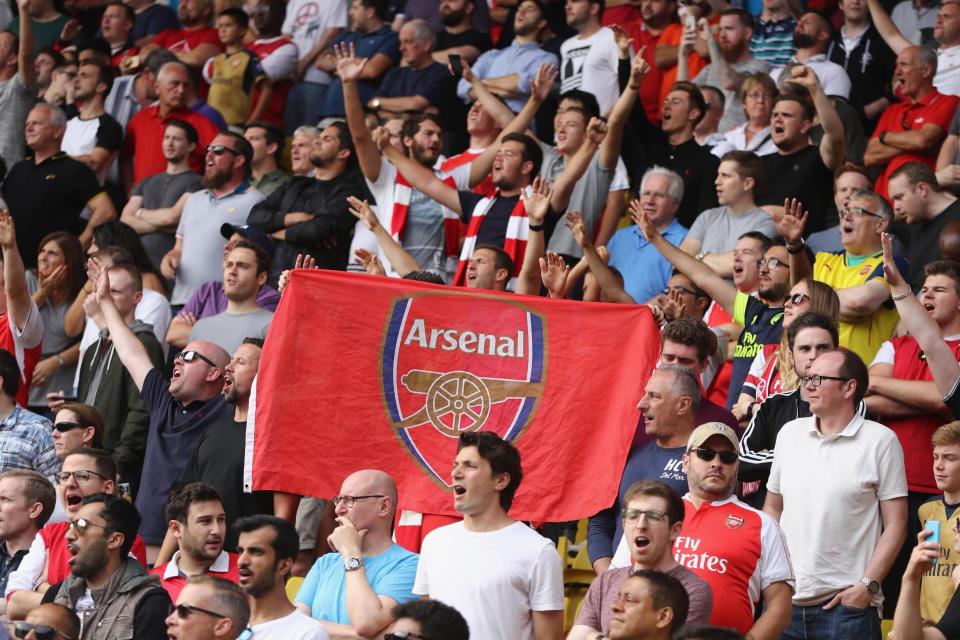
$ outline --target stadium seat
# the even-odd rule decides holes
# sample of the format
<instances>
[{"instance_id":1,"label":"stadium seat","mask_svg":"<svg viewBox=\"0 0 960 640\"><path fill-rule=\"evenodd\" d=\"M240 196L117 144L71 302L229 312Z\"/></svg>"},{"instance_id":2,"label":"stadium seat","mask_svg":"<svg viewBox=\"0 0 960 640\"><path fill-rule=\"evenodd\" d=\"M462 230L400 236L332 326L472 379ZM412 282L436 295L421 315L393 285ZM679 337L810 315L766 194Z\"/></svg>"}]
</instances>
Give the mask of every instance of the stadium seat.
<instances>
[{"instance_id":1,"label":"stadium seat","mask_svg":"<svg viewBox=\"0 0 960 640\"><path fill-rule=\"evenodd\" d=\"M290 577L286 584L286 592L289 600L292 603L304 581L304 577Z\"/></svg>"}]
</instances>

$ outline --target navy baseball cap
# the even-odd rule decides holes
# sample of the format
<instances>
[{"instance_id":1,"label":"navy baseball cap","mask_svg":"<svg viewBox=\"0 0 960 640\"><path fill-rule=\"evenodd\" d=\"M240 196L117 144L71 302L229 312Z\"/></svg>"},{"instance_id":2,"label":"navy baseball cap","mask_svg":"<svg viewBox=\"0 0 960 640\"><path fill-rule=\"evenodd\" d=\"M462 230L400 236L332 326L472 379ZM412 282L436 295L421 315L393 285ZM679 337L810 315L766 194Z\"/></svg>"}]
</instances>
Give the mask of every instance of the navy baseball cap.
<instances>
[{"instance_id":1,"label":"navy baseball cap","mask_svg":"<svg viewBox=\"0 0 960 640\"><path fill-rule=\"evenodd\" d=\"M269 255L273 254L274 245L270 237L263 231L256 227L249 225L234 225L229 223L225 223L220 227L221 235L226 239L230 239L233 234L239 234L247 240L260 247Z\"/></svg>"}]
</instances>

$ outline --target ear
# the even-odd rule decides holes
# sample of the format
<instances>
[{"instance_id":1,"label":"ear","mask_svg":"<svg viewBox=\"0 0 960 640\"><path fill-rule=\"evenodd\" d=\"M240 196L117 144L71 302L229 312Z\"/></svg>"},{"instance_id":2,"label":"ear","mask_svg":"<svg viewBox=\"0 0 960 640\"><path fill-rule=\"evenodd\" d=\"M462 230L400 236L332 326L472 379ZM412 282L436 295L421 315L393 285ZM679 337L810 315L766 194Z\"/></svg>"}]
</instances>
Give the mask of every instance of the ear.
<instances>
[{"instance_id":1,"label":"ear","mask_svg":"<svg viewBox=\"0 0 960 640\"><path fill-rule=\"evenodd\" d=\"M140 291L135 293L134 298L137 303L139 303L142 299L143 295L142 291Z\"/></svg>"},{"instance_id":2,"label":"ear","mask_svg":"<svg viewBox=\"0 0 960 640\"><path fill-rule=\"evenodd\" d=\"M672 543L678 536L682 528L683 522L679 521L672 524L670 528L669 537Z\"/></svg>"},{"instance_id":3,"label":"ear","mask_svg":"<svg viewBox=\"0 0 960 640\"><path fill-rule=\"evenodd\" d=\"M495 274L495 281L500 282L505 282L509 281L510 275L509 270L501 268L497 270Z\"/></svg>"},{"instance_id":4,"label":"ear","mask_svg":"<svg viewBox=\"0 0 960 640\"><path fill-rule=\"evenodd\" d=\"M533 171L533 161L524 161L521 166L521 174L531 175Z\"/></svg>"},{"instance_id":5,"label":"ear","mask_svg":"<svg viewBox=\"0 0 960 640\"><path fill-rule=\"evenodd\" d=\"M878 220L877 225L878 230L881 234L888 229L890 222L888 219L884 218Z\"/></svg>"},{"instance_id":6,"label":"ear","mask_svg":"<svg viewBox=\"0 0 960 640\"><path fill-rule=\"evenodd\" d=\"M222 367L211 367L208 371L205 380L211 382L222 379L223 375L223 371Z\"/></svg>"},{"instance_id":7,"label":"ear","mask_svg":"<svg viewBox=\"0 0 960 640\"><path fill-rule=\"evenodd\" d=\"M753 177L748 177L743 180L743 186L745 191L752 191L755 185L755 181Z\"/></svg>"},{"instance_id":8,"label":"ear","mask_svg":"<svg viewBox=\"0 0 960 640\"><path fill-rule=\"evenodd\" d=\"M495 490L499 491L503 491L509 484L511 478L509 473L504 472L497 475L494 485Z\"/></svg>"},{"instance_id":9,"label":"ear","mask_svg":"<svg viewBox=\"0 0 960 640\"><path fill-rule=\"evenodd\" d=\"M83 440L85 446L92 447L92 443L96 434L95 427L89 426L84 429Z\"/></svg>"},{"instance_id":10,"label":"ear","mask_svg":"<svg viewBox=\"0 0 960 640\"><path fill-rule=\"evenodd\" d=\"M230 636L233 629L233 621L229 618L221 618L216 623L214 629L214 637L226 637Z\"/></svg>"},{"instance_id":11,"label":"ear","mask_svg":"<svg viewBox=\"0 0 960 640\"><path fill-rule=\"evenodd\" d=\"M689 465L690 459L689 453L684 453L682 457L682 466L684 474L688 474ZM679 525L683 523L675 523Z\"/></svg>"},{"instance_id":12,"label":"ear","mask_svg":"<svg viewBox=\"0 0 960 640\"><path fill-rule=\"evenodd\" d=\"M120 532L111 532L107 537L107 545L109 549L118 549L123 545L125 538L124 534Z\"/></svg>"},{"instance_id":13,"label":"ear","mask_svg":"<svg viewBox=\"0 0 960 640\"><path fill-rule=\"evenodd\" d=\"M271 143L267 145L266 150L268 155L275 155L276 151L278 150L278 146L277 143Z\"/></svg>"},{"instance_id":14,"label":"ear","mask_svg":"<svg viewBox=\"0 0 960 640\"><path fill-rule=\"evenodd\" d=\"M277 568L279 575L284 576L284 580L290 576L294 562L292 559L286 558L279 561L277 565Z\"/></svg>"},{"instance_id":15,"label":"ear","mask_svg":"<svg viewBox=\"0 0 960 640\"><path fill-rule=\"evenodd\" d=\"M703 113L700 108L693 107L688 112L688 120L692 123L699 121L697 120L702 120L701 116Z\"/></svg>"},{"instance_id":16,"label":"ear","mask_svg":"<svg viewBox=\"0 0 960 640\"><path fill-rule=\"evenodd\" d=\"M182 535L182 526L180 522L176 520L169 520L168 525L169 529L174 536Z\"/></svg>"},{"instance_id":17,"label":"ear","mask_svg":"<svg viewBox=\"0 0 960 640\"><path fill-rule=\"evenodd\" d=\"M104 489L103 493L110 495L116 495L117 488L115 480L110 479L104 481Z\"/></svg>"},{"instance_id":18,"label":"ear","mask_svg":"<svg viewBox=\"0 0 960 640\"><path fill-rule=\"evenodd\" d=\"M268 272L263 272L259 274L258 273L257 280L259 287L262 287L266 282L268 276Z\"/></svg>"},{"instance_id":19,"label":"ear","mask_svg":"<svg viewBox=\"0 0 960 640\"><path fill-rule=\"evenodd\" d=\"M692 405L692 399L686 396L682 396L676 400L677 413L680 415L689 413Z\"/></svg>"},{"instance_id":20,"label":"ear","mask_svg":"<svg viewBox=\"0 0 960 640\"><path fill-rule=\"evenodd\" d=\"M349 148L344 148L339 150L336 154L337 158L345 161L349 159L351 152Z\"/></svg>"},{"instance_id":21,"label":"ear","mask_svg":"<svg viewBox=\"0 0 960 640\"><path fill-rule=\"evenodd\" d=\"M657 612L657 618L656 627L662 629L666 629L671 626L674 616L672 608L668 607L664 607Z\"/></svg>"},{"instance_id":22,"label":"ear","mask_svg":"<svg viewBox=\"0 0 960 640\"><path fill-rule=\"evenodd\" d=\"M40 517L43 511L43 505L39 502L34 502L28 509L28 518L32 520L39 520Z\"/></svg>"}]
</instances>

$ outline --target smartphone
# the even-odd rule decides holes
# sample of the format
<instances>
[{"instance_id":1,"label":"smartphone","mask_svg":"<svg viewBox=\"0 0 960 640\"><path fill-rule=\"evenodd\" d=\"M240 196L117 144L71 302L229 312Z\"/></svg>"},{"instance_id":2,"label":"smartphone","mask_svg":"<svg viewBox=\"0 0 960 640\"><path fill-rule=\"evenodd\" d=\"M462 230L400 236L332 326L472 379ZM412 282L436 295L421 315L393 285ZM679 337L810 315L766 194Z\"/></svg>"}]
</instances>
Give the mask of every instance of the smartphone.
<instances>
[{"instance_id":1,"label":"smartphone","mask_svg":"<svg viewBox=\"0 0 960 640\"><path fill-rule=\"evenodd\" d=\"M62 401L66 403L77 403L78 401L78 397L76 396L61 396L61 397L57 399Z\"/></svg>"},{"instance_id":2,"label":"smartphone","mask_svg":"<svg viewBox=\"0 0 960 640\"><path fill-rule=\"evenodd\" d=\"M934 532L925 540L928 542L934 542L940 545L941 539L941 522L936 520L926 520L924 524L924 529ZM936 564L937 560L935 558L931 564Z\"/></svg>"},{"instance_id":3,"label":"smartphone","mask_svg":"<svg viewBox=\"0 0 960 640\"><path fill-rule=\"evenodd\" d=\"M462 64L461 56L458 54L448 54L448 58L453 72L453 75L458 78L462 76L463 69Z\"/></svg>"}]
</instances>

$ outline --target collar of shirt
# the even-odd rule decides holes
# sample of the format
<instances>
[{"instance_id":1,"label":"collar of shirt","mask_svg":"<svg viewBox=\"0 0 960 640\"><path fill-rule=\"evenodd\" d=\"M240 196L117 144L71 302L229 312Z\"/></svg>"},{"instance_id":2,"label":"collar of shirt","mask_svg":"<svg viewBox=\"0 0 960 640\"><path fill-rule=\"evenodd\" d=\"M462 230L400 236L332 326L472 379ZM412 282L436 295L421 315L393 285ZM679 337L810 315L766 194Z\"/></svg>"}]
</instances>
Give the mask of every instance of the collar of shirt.
<instances>
[{"instance_id":1,"label":"collar of shirt","mask_svg":"<svg viewBox=\"0 0 960 640\"><path fill-rule=\"evenodd\" d=\"M702 501L701 508L720 506L736 501L736 496L732 494L723 499L711 501ZM683 496L684 501L688 502L690 506L686 505L684 507L690 508L692 507L695 511L698 510L694 505L691 495L689 492Z\"/></svg>"},{"instance_id":2,"label":"collar of shirt","mask_svg":"<svg viewBox=\"0 0 960 640\"><path fill-rule=\"evenodd\" d=\"M176 551L164 570L163 580L179 577L187 578L186 574L179 570L178 562L180 555L180 551ZM223 550L207 570L208 573L226 573L229 569L229 555L227 551Z\"/></svg>"},{"instance_id":3,"label":"collar of shirt","mask_svg":"<svg viewBox=\"0 0 960 640\"><path fill-rule=\"evenodd\" d=\"M680 236L685 230L675 217L668 226L660 234L669 241L672 236L677 236L677 246L682 239ZM632 225L631 230L635 237L638 249L642 249L651 243L645 238L637 225Z\"/></svg>"},{"instance_id":4,"label":"collar of shirt","mask_svg":"<svg viewBox=\"0 0 960 640\"><path fill-rule=\"evenodd\" d=\"M249 179L244 179L233 191L218 197L209 189L206 190L210 201L213 202L244 193L250 188L250 183Z\"/></svg>"},{"instance_id":5,"label":"collar of shirt","mask_svg":"<svg viewBox=\"0 0 960 640\"><path fill-rule=\"evenodd\" d=\"M791 57L791 62L806 65L809 63L822 62L827 61L827 57L826 53L821 53L810 57L804 61L799 61L796 56Z\"/></svg>"},{"instance_id":6,"label":"collar of shirt","mask_svg":"<svg viewBox=\"0 0 960 640\"><path fill-rule=\"evenodd\" d=\"M830 436L825 436L818 428L819 420L816 416L809 417L808 432L812 435L814 435L824 440L832 440L841 437L854 437L863 425L865 420L863 416L856 412L852 419L841 432Z\"/></svg>"}]
</instances>

